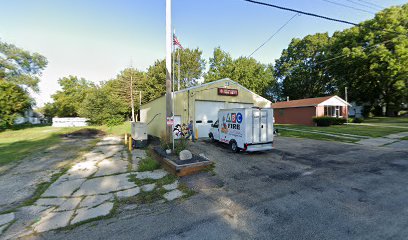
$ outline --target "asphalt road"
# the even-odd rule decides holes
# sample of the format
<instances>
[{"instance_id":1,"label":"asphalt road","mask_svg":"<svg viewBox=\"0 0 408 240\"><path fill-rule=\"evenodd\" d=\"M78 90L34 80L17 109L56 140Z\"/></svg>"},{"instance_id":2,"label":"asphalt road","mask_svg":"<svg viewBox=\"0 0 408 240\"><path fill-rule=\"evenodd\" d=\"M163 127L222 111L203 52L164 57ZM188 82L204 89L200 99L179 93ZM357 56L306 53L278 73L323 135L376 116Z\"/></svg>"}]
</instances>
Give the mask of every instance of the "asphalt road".
<instances>
[{"instance_id":1,"label":"asphalt road","mask_svg":"<svg viewBox=\"0 0 408 240\"><path fill-rule=\"evenodd\" d=\"M220 144L205 142L195 143L193 147L195 153L204 153L216 163L215 176L204 174L183 179L188 184L196 187L199 193L185 201L138 206L133 210L124 209L114 218L84 224L72 230L50 232L34 237L40 239L235 239L397 239L408 239L408 150L398 150L368 147L339 143L281 137L277 139L274 151L266 153L246 154L247 153L233 154Z\"/></svg>"}]
</instances>

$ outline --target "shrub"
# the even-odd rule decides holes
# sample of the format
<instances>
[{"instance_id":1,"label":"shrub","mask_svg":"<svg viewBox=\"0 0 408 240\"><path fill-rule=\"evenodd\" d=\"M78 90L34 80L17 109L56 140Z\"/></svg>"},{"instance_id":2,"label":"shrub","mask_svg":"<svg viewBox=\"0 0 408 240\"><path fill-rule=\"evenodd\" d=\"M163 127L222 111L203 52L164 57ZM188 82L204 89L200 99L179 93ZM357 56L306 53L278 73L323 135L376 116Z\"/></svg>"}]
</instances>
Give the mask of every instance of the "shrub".
<instances>
[{"instance_id":1,"label":"shrub","mask_svg":"<svg viewBox=\"0 0 408 240\"><path fill-rule=\"evenodd\" d=\"M165 149L170 149L171 147L171 141L170 136L169 136L164 132L163 132L160 137L160 145L162 149L167 150Z\"/></svg>"},{"instance_id":2,"label":"shrub","mask_svg":"<svg viewBox=\"0 0 408 240\"><path fill-rule=\"evenodd\" d=\"M124 122L122 117L114 116L116 117L112 117L110 118L106 121L106 125L109 127L111 127L115 126L120 125Z\"/></svg>"},{"instance_id":3,"label":"shrub","mask_svg":"<svg viewBox=\"0 0 408 240\"><path fill-rule=\"evenodd\" d=\"M156 161L150 157L146 157L146 158L140 161L139 163L138 170L139 172L148 171L152 171L157 169L160 168L160 164Z\"/></svg>"},{"instance_id":4,"label":"shrub","mask_svg":"<svg viewBox=\"0 0 408 240\"><path fill-rule=\"evenodd\" d=\"M175 141L175 154L179 155L179 153L183 150L187 149L188 143L188 139L184 138L182 138Z\"/></svg>"},{"instance_id":5,"label":"shrub","mask_svg":"<svg viewBox=\"0 0 408 240\"><path fill-rule=\"evenodd\" d=\"M353 123L361 123L365 120L362 118L355 118L354 120L353 118Z\"/></svg>"},{"instance_id":6,"label":"shrub","mask_svg":"<svg viewBox=\"0 0 408 240\"><path fill-rule=\"evenodd\" d=\"M347 122L345 118L327 117L314 117L313 120L314 124L315 122L317 126L324 126L337 125L341 125Z\"/></svg>"}]
</instances>

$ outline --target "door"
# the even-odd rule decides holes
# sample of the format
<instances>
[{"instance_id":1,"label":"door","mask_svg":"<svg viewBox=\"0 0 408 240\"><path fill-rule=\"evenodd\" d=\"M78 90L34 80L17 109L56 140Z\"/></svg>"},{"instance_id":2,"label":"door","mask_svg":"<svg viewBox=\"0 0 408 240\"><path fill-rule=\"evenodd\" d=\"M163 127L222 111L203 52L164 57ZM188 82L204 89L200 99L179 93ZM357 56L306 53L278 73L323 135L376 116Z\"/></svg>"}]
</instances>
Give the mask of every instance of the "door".
<instances>
[{"instance_id":1,"label":"door","mask_svg":"<svg viewBox=\"0 0 408 240\"><path fill-rule=\"evenodd\" d=\"M225 103L223 102L211 101L195 101L195 129L198 133L198 137L200 138L204 137L208 137L209 132L212 124L216 122L218 118L218 111L225 108Z\"/></svg>"},{"instance_id":2,"label":"door","mask_svg":"<svg viewBox=\"0 0 408 240\"><path fill-rule=\"evenodd\" d=\"M253 115L252 136L253 143L257 143L268 142L268 112L265 110L254 109L253 111Z\"/></svg>"},{"instance_id":3,"label":"door","mask_svg":"<svg viewBox=\"0 0 408 240\"><path fill-rule=\"evenodd\" d=\"M259 143L260 141L260 121L261 123L260 116L260 110L256 109L253 110L252 129L252 143Z\"/></svg>"}]
</instances>

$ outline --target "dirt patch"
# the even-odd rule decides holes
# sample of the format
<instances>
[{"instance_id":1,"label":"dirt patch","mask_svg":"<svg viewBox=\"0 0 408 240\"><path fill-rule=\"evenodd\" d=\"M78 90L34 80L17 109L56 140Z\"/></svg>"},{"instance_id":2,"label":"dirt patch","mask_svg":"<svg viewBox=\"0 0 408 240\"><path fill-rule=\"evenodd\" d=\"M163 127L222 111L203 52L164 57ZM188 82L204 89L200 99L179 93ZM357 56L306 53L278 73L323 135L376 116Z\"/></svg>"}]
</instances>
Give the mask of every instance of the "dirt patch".
<instances>
[{"instance_id":1,"label":"dirt patch","mask_svg":"<svg viewBox=\"0 0 408 240\"><path fill-rule=\"evenodd\" d=\"M87 129L82 129L72 132L68 134L63 134L62 137L69 138L97 138L101 137L105 135L105 132L102 131L97 129L89 128L85 128Z\"/></svg>"}]
</instances>

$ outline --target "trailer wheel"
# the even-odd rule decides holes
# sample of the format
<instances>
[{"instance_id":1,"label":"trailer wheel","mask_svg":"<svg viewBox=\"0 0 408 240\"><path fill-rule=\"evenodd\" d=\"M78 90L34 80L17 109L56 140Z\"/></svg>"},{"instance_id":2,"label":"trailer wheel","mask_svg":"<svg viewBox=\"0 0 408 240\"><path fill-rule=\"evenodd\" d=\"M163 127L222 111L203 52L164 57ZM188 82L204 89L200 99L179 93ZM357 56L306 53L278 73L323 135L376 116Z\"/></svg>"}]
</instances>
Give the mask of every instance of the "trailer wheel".
<instances>
[{"instance_id":1,"label":"trailer wheel","mask_svg":"<svg viewBox=\"0 0 408 240\"><path fill-rule=\"evenodd\" d=\"M231 140L233 141L230 141L230 148L232 152L238 153L240 150L238 146L237 145L236 141L235 140Z\"/></svg>"},{"instance_id":2,"label":"trailer wheel","mask_svg":"<svg viewBox=\"0 0 408 240\"><path fill-rule=\"evenodd\" d=\"M209 136L212 142L215 142L215 139L212 133L209 133Z\"/></svg>"}]
</instances>

